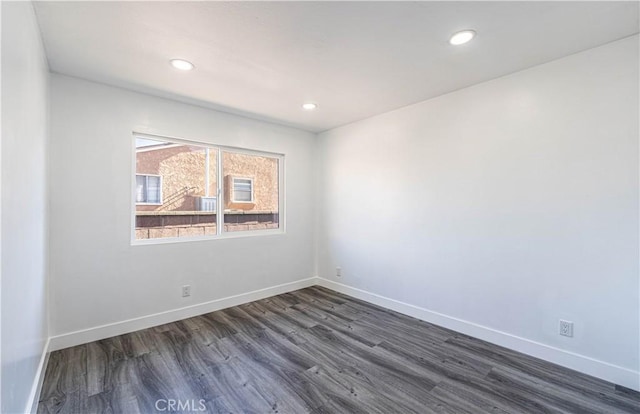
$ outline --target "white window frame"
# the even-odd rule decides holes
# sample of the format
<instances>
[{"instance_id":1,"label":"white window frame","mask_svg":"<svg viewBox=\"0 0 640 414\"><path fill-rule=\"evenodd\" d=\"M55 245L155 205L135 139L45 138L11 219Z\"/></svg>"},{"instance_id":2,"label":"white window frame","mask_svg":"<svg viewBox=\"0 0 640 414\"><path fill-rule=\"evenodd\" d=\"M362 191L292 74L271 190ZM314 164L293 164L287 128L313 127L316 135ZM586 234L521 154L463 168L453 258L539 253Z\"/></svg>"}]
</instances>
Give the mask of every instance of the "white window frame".
<instances>
[{"instance_id":1,"label":"white window frame","mask_svg":"<svg viewBox=\"0 0 640 414\"><path fill-rule=\"evenodd\" d=\"M162 189L163 183L163 179L161 175L155 174L140 174L136 173L135 176L155 177L159 177L160 199L161 200L157 203L147 202L138 202L136 199L136 205L140 205L161 206L163 203L163 193ZM147 190L148 188L148 179L147 181ZM136 185L137 187L137 183L136 181ZM137 195L137 190L136 193ZM148 200L148 195L147 198Z\"/></svg>"},{"instance_id":2,"label":"white window frame","mask_svg":"<svg viewBox=\"0 0 640 414\"><path fill-rule=\"evenodd\" d=\"M146 245L218 240L247 237L285 235L286 231L286 219L285 190L286 186L285 173L285 154L266 151L242 148L180 138L152 133L133 131L132 136L132 150L131 195L132 199L131 206L131 245ZM192 145L216 150L217 160L216 166L217 170L217 194L216 227L217 233L213 235L185 237L175 237L148 239L136 239L136 204L136 189L136 138L143 138L173 143L179 145ZM273 158L278 160L278 228L229 232L224 232L224 202L219 202L225 199L223 163L223 152L227 152L241 154ZM252 200L254 197L254 183L252 179Z\"/></svg>"},{"instance_id":3,"label":"white window frame","mask_svg":"<svg viewBox=\"0 0 640 414\"><path fill-rule=\"evenodd\" d=\"M249 177L235 176L231 175L231 187L230 191L232 195L231 202L237 204L255 204L254 187L254 182L253 178ZM246 180L250 181L251 189L251 199L248 201L235 199L235 180Z\"/></svg>"}]
</instances>

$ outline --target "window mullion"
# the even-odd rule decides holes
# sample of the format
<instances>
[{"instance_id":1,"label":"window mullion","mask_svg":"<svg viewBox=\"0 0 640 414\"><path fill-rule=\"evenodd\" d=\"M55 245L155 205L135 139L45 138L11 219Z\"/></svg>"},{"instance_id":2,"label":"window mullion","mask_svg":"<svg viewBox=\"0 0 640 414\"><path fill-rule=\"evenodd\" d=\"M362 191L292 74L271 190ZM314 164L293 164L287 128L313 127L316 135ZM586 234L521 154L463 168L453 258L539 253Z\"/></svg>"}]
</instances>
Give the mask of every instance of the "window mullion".
<instances>
[{"instance_id":1,"label":"window mullion","mask_svg":"<svg viewBox=\"0 0 640 414\"><path fill-rule=\"evenodd\" d=\"M217 235L222 235L224 228L224 200L223 169L223 151L221 148L217 148L217 160L216 164L217 172L217 200L216 204L217 208L216 217Z\"/></svg>"}]
</instances>

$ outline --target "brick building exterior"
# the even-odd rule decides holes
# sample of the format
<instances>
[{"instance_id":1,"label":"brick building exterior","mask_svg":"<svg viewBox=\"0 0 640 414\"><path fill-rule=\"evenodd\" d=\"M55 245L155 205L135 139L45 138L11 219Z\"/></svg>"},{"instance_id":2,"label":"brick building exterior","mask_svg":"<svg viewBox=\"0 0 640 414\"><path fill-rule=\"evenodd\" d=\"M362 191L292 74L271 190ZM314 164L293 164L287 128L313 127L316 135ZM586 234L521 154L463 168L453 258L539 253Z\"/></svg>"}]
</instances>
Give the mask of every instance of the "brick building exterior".
<instances>
[{"instance_id":1,"label":"brick building exterior","mask_svg":"<svg viewBox=\"0 0 640 414\"><path fill-rule=\"evenodd\" d=\"M163 145L156 148L146 147L138 149L136 153L136 174L155 175L161 176L162 188L162 199L159 205L136 204L136 211L199 211L198 198L208 195L215 198L217 186L217 151L213 149L209 150L209 176L208 193L205 188L206 152L203 147L184 145ZM223 152L223 174L225 178L225 210L245 210L278 211L278 192L273 190L278 188L278 159L237 153ZM233 192L227 177L251 178L253 185L253 202L234 203L228 196Z\"/></svg>"}]
</instances>

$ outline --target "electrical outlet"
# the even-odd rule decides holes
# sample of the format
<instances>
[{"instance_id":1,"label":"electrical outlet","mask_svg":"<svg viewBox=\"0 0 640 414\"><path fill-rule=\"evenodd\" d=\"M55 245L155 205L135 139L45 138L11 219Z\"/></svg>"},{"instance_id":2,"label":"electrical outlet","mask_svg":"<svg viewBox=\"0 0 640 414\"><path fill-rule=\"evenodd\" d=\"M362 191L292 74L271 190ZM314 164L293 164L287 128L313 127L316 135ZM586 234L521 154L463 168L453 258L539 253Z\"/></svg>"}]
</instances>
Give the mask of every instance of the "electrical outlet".
<instances>
[{"instance_id":1,"label":"electrical outlet","mask_svg":"<svg viewBox=\"0 0 640 414\"><path fill-rule=\"evenodd\" d=\"M182 287L182 297L189 297L191 294L191 286L189 285L185 285L183 286Z\"/></svg>"},{"instance_id":2,"label":"electrical outlet","mask_svg":"<svg viewBox=\"0 0 640 414\"><path fill-rule=\"evenodd\" d=\"M341 277L342 275L342 271L341 267L336 267L336 275L337 277Z\"/></svg>"},{"instance_id":3,"label":"electrical outlet","mask_svg":"<svg viewBox=\"0 0 640 414\"><path fill-rule=\"evenodd\" d=\"M573 322L564 320L560 320L559 323L559 334L563 336L572 337L573 337Z\"/></svg>"}]
</instances>

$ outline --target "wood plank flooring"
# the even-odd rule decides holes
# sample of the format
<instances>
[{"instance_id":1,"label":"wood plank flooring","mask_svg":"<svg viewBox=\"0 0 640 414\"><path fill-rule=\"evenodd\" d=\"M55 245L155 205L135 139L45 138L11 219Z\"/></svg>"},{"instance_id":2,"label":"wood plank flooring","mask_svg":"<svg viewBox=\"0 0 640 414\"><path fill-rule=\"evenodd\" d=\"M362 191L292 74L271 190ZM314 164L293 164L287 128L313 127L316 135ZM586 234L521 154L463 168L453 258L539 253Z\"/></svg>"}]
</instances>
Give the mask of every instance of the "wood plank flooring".
<instances>
[{"instance_id":1,"label":"wood plank flooring","mask_svg":"<svg viewBox=\"0 0 640 414\"><path fill-rule=\"evenodd\" d=\"M223 413L568 413L640 413L640 393L345 296L321 287L313 287L181 321L54 352L50 356L37 413L119 413L194 412Z\"/></svg>"}]
</instances>

